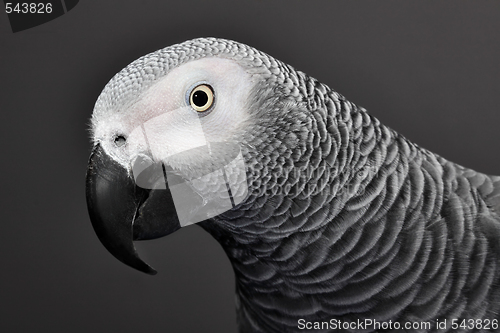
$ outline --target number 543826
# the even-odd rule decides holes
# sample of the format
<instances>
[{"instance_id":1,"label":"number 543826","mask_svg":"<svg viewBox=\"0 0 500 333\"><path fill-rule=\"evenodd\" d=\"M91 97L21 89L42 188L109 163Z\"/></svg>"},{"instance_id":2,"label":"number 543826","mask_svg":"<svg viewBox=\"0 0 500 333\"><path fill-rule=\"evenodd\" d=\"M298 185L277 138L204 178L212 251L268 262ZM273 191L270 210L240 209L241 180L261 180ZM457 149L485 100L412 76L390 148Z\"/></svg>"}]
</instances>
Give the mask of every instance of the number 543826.
<instances>
[{"instance_id":1,"label":"number 543826","mask_svg":"<svg viewBox=\"0 0 500 333\"><path fill-rule=\"evenodd\" d=\"M52 5L50 2L48 3L6 3L5 8L7 14L13 13L24 14L30 13L33 14L39 14L52 13Z\"/></svg>"}]
</instances>

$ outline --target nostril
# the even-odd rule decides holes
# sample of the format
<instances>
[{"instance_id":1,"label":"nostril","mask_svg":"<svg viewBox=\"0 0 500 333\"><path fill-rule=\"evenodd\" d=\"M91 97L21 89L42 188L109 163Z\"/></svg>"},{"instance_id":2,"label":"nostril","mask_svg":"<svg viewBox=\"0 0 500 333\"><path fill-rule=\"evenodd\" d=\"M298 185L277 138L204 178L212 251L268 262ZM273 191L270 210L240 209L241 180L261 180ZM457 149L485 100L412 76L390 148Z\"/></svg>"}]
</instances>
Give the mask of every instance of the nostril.
<instances>
[{"instance_id":1,"label":"nostril","mask_svg":"<svg viewBox=\"0 0 500 333\"><path fill-rule=\"evenodd\" d=\"M126 143L126 139L125 136L121 135L117 135L114 139L114 142L117 147L121 147L122 146Z\"/></svg>"}]
</instances>

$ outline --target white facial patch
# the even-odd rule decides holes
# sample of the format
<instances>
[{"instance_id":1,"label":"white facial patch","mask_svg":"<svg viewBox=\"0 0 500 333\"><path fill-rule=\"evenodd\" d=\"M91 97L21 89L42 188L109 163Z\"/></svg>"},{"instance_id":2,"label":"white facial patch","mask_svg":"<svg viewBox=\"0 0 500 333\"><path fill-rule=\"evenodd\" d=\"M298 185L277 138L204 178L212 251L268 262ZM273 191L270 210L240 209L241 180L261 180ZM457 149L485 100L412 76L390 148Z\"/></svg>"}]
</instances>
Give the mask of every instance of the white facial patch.
<instances>
[{"instance_id":1,"label":"white facial patch","mask_svg":"<svg viewBox=\"0 0 500 333\"><path fill-rule=\"evenodd\" d=\"M141 126L134 129L129 137L129 155L133 156L134 152L140 147L146 147L151 154L154 161L164 160L170 156L194 148L206 145L207 143L198 115L187 107L183 107L160 115L145 122Z\"/></svg>"},{"instance_id":2,"label":"white facial patch","mask_svg":"<svg viewBox=\"0 0 500 333\"><path fill-rule=\"evenodd\" d=\"M175 68L164 77L138 96L136 100L118 114L108 118L109 122L99 123L95 133L102 135L101 141L111 142L112 133L121 133L126 139L125 148L119 148L107 143L102 147L125 167L130 168L137 185L144 188L159 190L170 190L181 226L196 223L218 215L234 207L245 199L248 193L245 163L237 140L238 132L244 128L250 120L247 109L249 95L255 83L253 78L242 67L232 60L220 58L206 58L192 61ZM204 113L198 112L191 106L188 97L191 89L200 84L207 84L213 91L214 105Z\"/></svg>"}]
</instances>

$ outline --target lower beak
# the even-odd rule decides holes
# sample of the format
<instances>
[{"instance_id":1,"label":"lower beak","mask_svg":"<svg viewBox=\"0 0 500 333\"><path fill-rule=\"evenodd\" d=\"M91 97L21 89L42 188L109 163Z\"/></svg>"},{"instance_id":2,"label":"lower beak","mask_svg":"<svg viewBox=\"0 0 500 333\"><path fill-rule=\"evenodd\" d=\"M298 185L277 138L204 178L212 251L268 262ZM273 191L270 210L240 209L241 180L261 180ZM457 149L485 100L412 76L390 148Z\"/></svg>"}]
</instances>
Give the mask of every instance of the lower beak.
<instances>
[{"instance_id":1,"label":"lower beak","mask_svg":"<svg viewBox=\"0 0 500 333\"><path fill-rule=\"evenodd\" d=\"M179 229L180 225L169 188L148 190L138 187L133 178L126 169L104 152L99 144L94 147L90 157L86 178L86 194L88 209L91 221L98 238L109 252L122 262L140 271L153 275L157 273L153 268L139 258L138 254L133 242L134 240L158 238L169 234Z\"/></svg>"}]
</instances>

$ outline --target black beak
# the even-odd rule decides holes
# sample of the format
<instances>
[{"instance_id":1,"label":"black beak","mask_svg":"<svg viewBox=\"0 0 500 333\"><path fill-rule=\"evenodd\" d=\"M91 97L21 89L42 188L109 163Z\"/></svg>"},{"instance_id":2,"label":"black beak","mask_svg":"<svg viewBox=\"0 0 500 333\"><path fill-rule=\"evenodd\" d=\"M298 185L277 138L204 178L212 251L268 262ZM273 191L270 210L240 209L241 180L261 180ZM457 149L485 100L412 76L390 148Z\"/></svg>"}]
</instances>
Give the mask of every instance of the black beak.
<instances>
[{"instance_id":1,"label":"black beak","mask_svg":"<svg viewBox=\"0 0 500 333\"><path fill-rule=\"evenodd\" d=\"M140 271L153 275L157 273L152 267L139 258L133 242L135 240L158 238L169 234L179 229L180 225L169 188L149 190L138 187L133 178L122 166L105 153L98 143L94 148L91 154L86 177L86 198L91 222L98 237L107 250L122 262Z\"/></svg>"}]
</instances>

